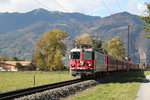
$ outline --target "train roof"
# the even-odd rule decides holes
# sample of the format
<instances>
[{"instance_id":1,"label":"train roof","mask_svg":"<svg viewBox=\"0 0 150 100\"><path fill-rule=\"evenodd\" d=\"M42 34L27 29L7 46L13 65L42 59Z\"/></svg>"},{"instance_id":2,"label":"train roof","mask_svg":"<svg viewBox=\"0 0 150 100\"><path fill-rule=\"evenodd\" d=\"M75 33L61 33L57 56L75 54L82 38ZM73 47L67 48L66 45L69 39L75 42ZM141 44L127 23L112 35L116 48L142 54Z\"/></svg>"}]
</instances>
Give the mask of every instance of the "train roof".
<instances>
[{"instance_id":1,"label":"train roof","mask_svg":"<svg viewBox=\"0 0 150 100\"><path fill-rule=\"evenodd\" d=\"M92 48L74 48L70 51L72 52L83 51L94 51L94 49Z\"/></svg>"}]
</instances>

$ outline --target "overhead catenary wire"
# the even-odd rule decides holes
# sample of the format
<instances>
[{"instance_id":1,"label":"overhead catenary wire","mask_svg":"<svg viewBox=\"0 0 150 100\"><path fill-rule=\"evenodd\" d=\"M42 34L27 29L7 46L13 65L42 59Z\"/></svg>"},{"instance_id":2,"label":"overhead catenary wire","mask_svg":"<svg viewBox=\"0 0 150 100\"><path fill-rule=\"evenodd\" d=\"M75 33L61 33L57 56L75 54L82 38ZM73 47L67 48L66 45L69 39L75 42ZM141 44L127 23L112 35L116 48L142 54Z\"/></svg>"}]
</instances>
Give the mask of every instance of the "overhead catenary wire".
<instances>
[{"instance_id":1,"label":"overhead catenary wire","mask_svg":"<svg viewBox=\"0 0 150 100\"><path fill-rule=\"evenodd\" d=\"M52 9L51 9L47 6L39 1L40 0L35 0L36 2L49 10L52 11ZM61 15L61 14L55 13L63 19L67 19Z\"/></svg>"},{"instance_id":2,"label":"overhead catenary wire","mask_svg":"<svg viewBox=\"0 0 150 100\"><path fill-rule=\"evenodd\" d=\"M116 2L121 12L122 12L122 10L118 0L116 0Z\"/></svg>"},{"instance_id":3,"label":"overhead catenary wire","mask_svg":"<svg viewBox=\"0 0 150 100\"><path fill-rule=\"evenodd\" d=\"M112 14L111 12L103 0L101 1L102 0L98 0L100 5L102 2L103 5L106 9L111 16ZM96 38L98 38L98 34L96 34ZM94 37L93 33L91 36Z\"/></svg>"},{"instance_id":4,"label":"overhead catenary wire","mask_svg":"<svg viewBox=\"0 0 150 100\"><path fill-rule=\"evenodd\" d=\"M110 15L112 15L112 13L103 0L101 0L104 6ZM118 5L120 10L122 11L122 10L118 1L116 0L117 4ZM115 20L119 20L118 19L114 17Z\"/></svg>"},{"instance_id":5,"label":"overhead catenary wire","mask_svg":"<svg viewBox=\"0 0 150 100\"><path fill-rule=\"evenodd\" d=\"M110 16L113 15L113 14L110 9L109 9L104 1L105 0L99 0L100 4L102 2L103 5L110 15ZM118 20L116 18L113 19Z\"/></svg>"},{"instance_id":6,"label":"overhead catenary wire","mask_svg":"<svg viewBox=\"0 0 150 100\"><path fill-rule=\"evenodd\" d=\"M49 10L52 10L50 8L39 1L37 0L35 0L36 2Z\"/></svg>"},{"instance_id":7,"label":"overhead catenary wire","mask_svg":"<svg viewBox=\"0 0 150 100\"><path fill-rule=\"evenodd\" d=\"M71 13L70 12L70 16L71 16L77 20L79 22L88 28L88 25L83 22L77 17L75 16ZM59 7L65 11L67 11L67 9L66 9L59 3L55 0L53 0ZM87 30L87 32L88 32L88 31Z\"/></svg>"},{"instance_id":8,"label":"overhead catenary wire","mask_svg":"<svg viewBox=\"0 0 150 100\"><path fill-rule=\"evenodd\" d=\"M62 6L60 5L62 4L60 4L55 0L53 0L57 5L65 11L68 11ZM80 22L83 23L82 21L72 14L71 13L69 14Z\"/></svg>"},{"instance_id":9,"label":"overhead catenary wire","mask_svg":"<svg viewBox=\"0 0 150 100\"><path fill-rule=\"evenodd\" d=\"M105 0L99 0L100 4L101 2L105 8L110 15L110 16L113 15L112 11L110 10L104 1ZM117 22L118 19L114 17L114 21L115 19Z\"/></svg>"},{"instance_id":10,"label":"overhead catenary wire","mask_svg":"<svg viewBox=\"0 0 150 100\"><path fill-rule=\"evenodd\" d=\"M104 6L110 15L112 15L112 13L103 0L101 0Z\"/></svg>"},{"instance_id":11,"label":"overhead catenary wire","mask_svg":"<svg viewBox=\"0 0 150 100\"><path fill-rule=\"evenodd\" d=\"M88 25L87 25L78 18L72 14L70 12L69 15L76 19L76 20L88 28ZM51 11L51 9L47 6L38 0L35 0L35 1L44 7ZM66 11L66 9L62 7L59 3L54 0L55 3L62 9ZM56 14L64 19L69 20L60 14L56 13ZM87 30L83 31L86 33L89 33L89 31Z\"/></svg>"},{"instance_id":12,"label":"overhead catenary wire","mask_svg":"<svg viewBox=\"0 0 150 100\"><path fill-rule=\"evenodd\" d=\"M130 33L134 32L134 27L138 27L141 28L141 26L136 24L129 24L128 27L129 27L129 25L132 26L130 27L130 31L132 31ZM101 0L104 6L110 14L110 15L112 15L111 11L109 9L103 0ZM122 10L121 7L119 3L118 0L116 0L116 2L121 12L122 12ZM129 56L129 50L128 50L128 56ZM137 9L139 11L142 12L139 9ZM144 4L141 2L141 4ZM128 40L128 42L131 42ZM129 46L129 43L128 43L128 46ZM144 2L143 0L142 1ZM114 17L115 20L115 17ZM130 22L129 22L130 23ZM129 28L128 28L129 29ZM129 31L129 30L128 30ZM129 33L128 33L129 34ZM129 38L128 38L129 39ZM129 47L128 48L129 48Z\"/></svg>"}]
</instances>

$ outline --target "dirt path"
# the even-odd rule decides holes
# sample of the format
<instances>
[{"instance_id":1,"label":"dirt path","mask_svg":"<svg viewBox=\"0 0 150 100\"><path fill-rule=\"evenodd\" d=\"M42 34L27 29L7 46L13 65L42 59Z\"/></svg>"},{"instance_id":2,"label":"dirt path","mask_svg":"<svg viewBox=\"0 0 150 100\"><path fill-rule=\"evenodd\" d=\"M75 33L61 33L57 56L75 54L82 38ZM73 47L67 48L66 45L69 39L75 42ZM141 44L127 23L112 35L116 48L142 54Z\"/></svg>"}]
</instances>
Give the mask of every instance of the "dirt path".
<instances>
[{"instance_id":1,"label":"dirt path","mask_svg":"<svg viewBox=\"0 0 150 100\"><path fill-rule=\"evenodd\" d=\"M146 76L145 80L144 78L142 83L143 84L141 84L139 89L135 100L150 100L150 75L149 75L147 76Z\"/></svg>"}]
</instances>

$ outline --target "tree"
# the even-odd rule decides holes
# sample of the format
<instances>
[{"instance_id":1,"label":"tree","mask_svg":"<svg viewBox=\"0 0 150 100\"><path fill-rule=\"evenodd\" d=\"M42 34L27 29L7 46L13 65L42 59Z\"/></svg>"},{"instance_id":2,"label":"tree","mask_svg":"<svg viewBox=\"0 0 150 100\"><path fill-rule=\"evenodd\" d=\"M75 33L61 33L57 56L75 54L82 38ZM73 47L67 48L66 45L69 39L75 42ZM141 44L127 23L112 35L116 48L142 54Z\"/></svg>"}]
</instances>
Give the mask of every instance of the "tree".
<instances>
[{"instance_id":1,"label":"tree","mask_svg":"<svg viewBox=\"0 0 150 100\"><path fill-rule=\"evenodd\" d=\"M20 60L16 57L14 57L10 60L14 61L18 61Z\"/></svg>"},{"instance_id":2,"label":"tree","mask_svg":"<svg viewBox=\"0 0 150 100\"><path fill-rule=\"evenodd\" d=\"M1 66L5 66L6 65L2 62L5 61L10 60L6 57L2 56L0 56L0 68Z\"/></svg>"},{"instance_id":3,"label":"tree","mask_svg":"<svg viewBox=\"0 0 150 100\"><path fill-rule=\"evenodd\" d=\"M113 38L105 43L105 48L108 54L109 55L110 55L119 59L120 59L124 60L125 58L125 51L124 44L121 40L120 37L116 37L114 38Z\"/></svg>"},{"instance_id":4,"label":"tree","mask_svg":"<svg viewBox=\"0 0 150 100\"><path fill-rule=\"evenodd\" d=\"M0 61L5 61L9 59L3 56L0 56Z\"/></svg>"},{"instance_id":5,"label":"tree","mask_svg":"<svg viewBox=\"0 0 150 100\"><path fill-rule=\"evenodd\" d=\"M18 62L18 64L17 62L15 67L18 68L19 71L22 67L23 68L22 64Z\"/></svg>"},{"instance_id":6,"label":"tree","mask_svg":"<svg viewBox=\"0 0 150 100\"><path fill-rule=\"evenodd\" d=\"M143 20L147 23L150 24L150 3L145 3L146 7L147 5L147 11L146 9L147 16L141 16L142 20Z\"/></svg>"},{"instance_id":7,"label":"tree","mask_svg":"<svg viewBox=\"0 0 150 100\"><path fill-rule=\"evenodd\" d=\"M37 68L41 69L45 69L46 65L45 67L44 59L45 60L44 56L41 52L37 51L35 51L34 54L33 63Z\"/></svg>"},{"instance_id":8,"label":"tree","mask_svg":"<svg viewBox=\"0 0 150 100\"><path fill-rule=\"evenodd\" d=\"M89 47L93 46L93 42L90 36L91 35L84 33L86 34L81 34L80 36L76 36L75 38L75 42L76 46L80 47L84 46L88 46Z\"/></svg>"},{"instance_id":9,"label":"tree","mask_svg":"<svg viewBox=\"0 0 150 100\"><path fill-rule=\"evenodd\" d=\"M30 67L29 66L28 70L33 70L31 71L36 70L36 66L34 65L34 61L32 59L31 62L29 65Z\"/></svg>"},{"instance_id":10,"label":"tree","mask_svg":"<svg viewBox=\"0 0 150 100\"><path fill-rule=\"evenodd\" d=\"M93 47L98 50L103 51L104 51L103 48L103 43L105 43L101 40L97 38L91 37L89 36L91 35L84 33L86 34L81 34L80 36L76 36L75 39L75 43L77 47Z\"/></svg>"},{"instance_id":11,"label":"tree","mask_svg":"<svg viewBox=\"0 0 150 100\"><path fill-rule=\"evenodd\" d=\"M64 57L66 49L66 45L63 42L63 40L67 38L67 34L66 31L64 31L57 29L52 29L54 30L50 30L41 35L37 40L35 46L34 58L34 62L37 68L45 69L49 70L50 69L58 69L64 66L62 61L61 59L63 55Z\"/></svg>"},{"instance_id":12,"label":"tree","mask_svg":"<svg viewBox=\"0 0 150 100\"><path fill-rule=\"evenodd\" d=\"M149 24L150 24L150 3L146 3L147 9L146 11L148 15L143 17L143 15L141 18L142 20ZM150 32L150 26L145 27L147 26L142 26L143 29ZM150 38L150 35L144 37L149 38Z\"/></svg>"},{"instance_id":13,"label":"tree","mask_svg":"<svg viewBox=\"0 0 150 100\"><path fill-rule=\"evenodd\" d=\"M104 51L103 44L105 43L103 41L97 38L92 38L93 46L95 48L99 50Z\"/></svg>"}]
</instances>

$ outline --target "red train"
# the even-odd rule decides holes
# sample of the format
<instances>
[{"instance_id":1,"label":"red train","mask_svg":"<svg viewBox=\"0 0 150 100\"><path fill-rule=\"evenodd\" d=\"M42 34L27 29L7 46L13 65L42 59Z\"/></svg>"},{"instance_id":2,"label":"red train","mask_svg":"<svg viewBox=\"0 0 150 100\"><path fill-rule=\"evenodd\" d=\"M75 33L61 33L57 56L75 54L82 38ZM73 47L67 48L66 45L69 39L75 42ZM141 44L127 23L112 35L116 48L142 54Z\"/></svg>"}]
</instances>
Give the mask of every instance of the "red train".
<instances>
[{"instance_id":1,"label":"red train","mask_svg":"<svg viewBox=\"0 0 150 100\"><path fill-rule=\"evenodd\" d=\"M70 74L73 76L77 76L84 77L89 75L93 75L102 74L107 72L122 71L139 69L139 65L137 64L135 64L131 62L121 60L117 59L116 58L102 53L92 48L75 48L71 50L70 59Z\"/></svg>"}]
</instances>

